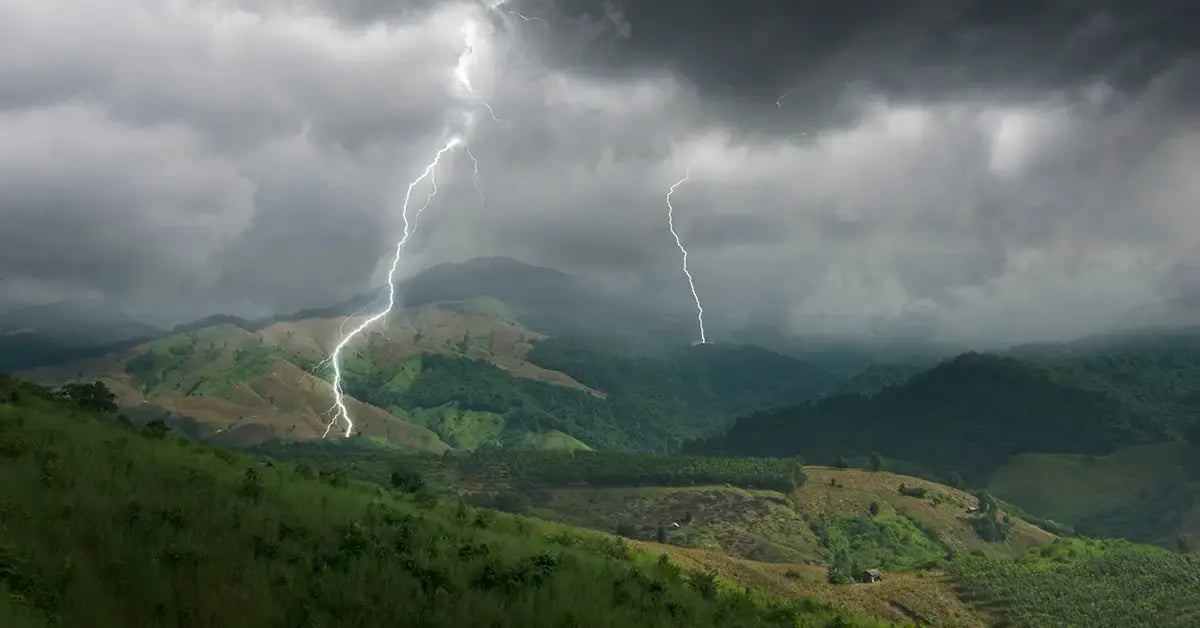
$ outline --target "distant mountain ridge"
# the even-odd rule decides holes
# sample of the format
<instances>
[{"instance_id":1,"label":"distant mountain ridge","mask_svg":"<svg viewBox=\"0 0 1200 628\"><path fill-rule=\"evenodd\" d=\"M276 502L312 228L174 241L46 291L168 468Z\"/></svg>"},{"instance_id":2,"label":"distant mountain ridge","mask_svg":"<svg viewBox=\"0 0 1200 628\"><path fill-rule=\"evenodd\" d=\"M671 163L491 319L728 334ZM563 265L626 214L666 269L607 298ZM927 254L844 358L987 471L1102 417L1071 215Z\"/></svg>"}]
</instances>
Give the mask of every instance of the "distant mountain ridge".
<instances>
[{"instance_id":1,"label":"distant mountain ridge","mask_svg":"<svg viewBox=\"0 0 1200 628\"><path fill-rule=\"evenodd\" d=\"M741 414L788 405L831 391L838 379L802 361L755 346L674 344L669 337L650 340L650 329L633 324L640 314L567 274L502 258L481 258L464 263L436 266L398 285L399 301L392 314L356 339L342 357L345 389L369 421L361 423L365 436L387 440L400 447L429 451L491 447L559 446L577 448L672 450L686 440L717 434ZM328 355L347 327L375 312L376 292L326 308L255 321L220 314L181 326L148 342L81 362L71 362L33 373L41 382L100 377L118 391L124 404L148 418L154 411L200 423L195 433L233 443L316 438L324 433L330 401ZM644 334L628 334L635 326Z\"/></svg>"},{"instance_id":2,"label":"distant mountain ridge","mask_svg":"<svg viewBox=\"0 0 1200 628\"><path fill-rule=\"evenodd\" d=\"M1158 421L1136 414L1106 394L1075 387L1055 379L1047 370L1010 357L969 353L944 362L896 387L888 388L869 399L856 394L835 396L786 409L741 418L727 434L689 445L689 451L727 455L800 456L827 464L842 458L864 459L874 451L886 457L915 463L943 477L956 473L975 485L985 484L988 475L1013 454L1024 452L1048 452L1106 454L1122 446L1168 440L1170 431Z\"/></svg>"},{"instance_id":3,"label":"distant mountain ridge","mask_svg":"<svg viewBox=\"0 0 1200 628\"><path fill-rule=\"evenodd\" d=\"M91 298L76 298L63 301L22 307L0 313L0 372L13 371L103 353L120 344L133 340L151 338L163 332L159 328L134 319L108 300Z\"/></svg>"}]
</instances>

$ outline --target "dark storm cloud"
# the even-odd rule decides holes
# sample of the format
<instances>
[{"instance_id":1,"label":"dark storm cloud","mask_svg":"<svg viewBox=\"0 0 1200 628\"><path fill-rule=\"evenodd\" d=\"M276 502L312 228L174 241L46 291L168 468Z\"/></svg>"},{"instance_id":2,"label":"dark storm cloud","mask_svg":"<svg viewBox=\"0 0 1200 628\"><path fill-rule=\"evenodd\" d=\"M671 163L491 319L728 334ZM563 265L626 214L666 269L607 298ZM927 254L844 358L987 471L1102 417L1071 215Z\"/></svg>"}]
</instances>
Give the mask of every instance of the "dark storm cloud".
<instances>
[{"instance_id":1,"label":"dark storm cloud","mask_svg":"<svg viewBox=\"0 0 1200 628\"><path fill-rule=\"evenodd\" d=\"M795 331L1009 340L1070 336L1103 327L1128 307L1197 285L1200 181L1194 174L1200 159L1200 62L1187 39L1192 3L919 1L914 2L522 0L488 11L480 3L292 0L131 1L103 8L61 0L11 0L0 23L0 277L0 301L94 291L170 319L226 310L254 314L329 304L379 285L402 227L400 209L407 185L451 132L463 133L479 163L480 200L466 154L452 151L437 171L439 191L410 242L402 270L480 255L509 255L628 287L668 311L689 317L691 305L666 219L665 192L690 169L693 178L676 196L676 222L715 334L746 322L769 320ZM455 81L470 22L477 30L469 94Z\"/></svg>"},{"instance_id":2,"label":"dark storm cloud","mask_svg":"<svg viewBox=\"0 0 1200 628\"><path fill-rule=\"evenodd\" d=\"M571 17L606 15L605 7L614 7L631 26L623 38L610 26L613 37L595 39L585 54L574 57L610 72L616 67L669 67L693 81L713 107L739 121L774 127L794 123L799 113L810 127L853 120L855 96L867 86L899 99L961 96L977 90L1004 93L1008 99L1052 89L1081 89L1100 81L1123 93L1136 93L1186 55L1195 53L1200 43L1195 36L1200 6L1187 0L1167 0L1156 2L1041 0L915 0L909 3L880 0L834 3L817 0L759 0L755 2L692 2L688 0L558 0L556 9Z\"/></svg>"}]
</instances>

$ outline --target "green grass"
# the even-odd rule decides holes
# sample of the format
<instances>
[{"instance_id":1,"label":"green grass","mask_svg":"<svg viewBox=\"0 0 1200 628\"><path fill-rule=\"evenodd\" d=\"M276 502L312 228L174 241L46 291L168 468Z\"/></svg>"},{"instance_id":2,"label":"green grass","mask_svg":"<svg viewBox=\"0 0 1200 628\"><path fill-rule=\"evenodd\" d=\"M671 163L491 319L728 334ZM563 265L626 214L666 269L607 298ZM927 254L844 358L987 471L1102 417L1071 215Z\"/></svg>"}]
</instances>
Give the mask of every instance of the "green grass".
<instances>
[{"instance_id":1,"label":"green grass","mask_svg":"<svg viewBox=\"0 0 1200 628\"><path fill-rule=\"evenodd\" d=\"M846 616L811 602L784 602L714 582L628 549L620 540L537 521L439 502L428 496L401 496L372 485L349 482L340 473L318 479L306 468L283 463L262 467L257 459L141 431L53 400L41 389L0 379L0 590L0 625L193 626L473 626L880 625L876 622Z\"/></svg>"},{"instance_id":2,"label":"green grass","mask_svg":"<svg viewBox=\"0 0 1200 628\"><path fill-rule=\"evenodd\" d=\"M1037 516L1073 526L1082 532L1099 536L1120 536L1138 541L1174 544L1182 519L1200 493L1200 448L1177 442L1120 449L1109 456L1092 456L1057 454L1022 454L1014 457L993 475L989 489L1000 497Z\"/></svg>"},{"instance_id":3,"label":"green grass","mask_svg":"<svg viewBox=\"0 0 1200 628\"><path fill-rule=\"evenodd\" d=\"M273 371L280 361L287 361L292 357L275 347L260 344L246 331L228 324L183 334L178 334L149 343L145 350L126 364L126 371L147 388L150 396L164 396L223 395L237 384L255 379Z\"/></svg>"}]
</instances>

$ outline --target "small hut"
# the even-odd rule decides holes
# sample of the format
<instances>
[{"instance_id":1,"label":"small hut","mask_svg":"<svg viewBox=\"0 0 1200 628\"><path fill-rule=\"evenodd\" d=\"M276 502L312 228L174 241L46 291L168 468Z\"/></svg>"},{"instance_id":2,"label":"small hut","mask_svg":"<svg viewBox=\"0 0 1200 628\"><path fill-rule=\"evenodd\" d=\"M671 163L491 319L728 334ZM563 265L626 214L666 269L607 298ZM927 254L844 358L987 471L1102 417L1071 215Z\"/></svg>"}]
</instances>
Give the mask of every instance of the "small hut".
<instances>
[{"instance_id":1,"label":"small hut","mask_svg":"<svg viewBox=\"0 0 1200 628\"><path fill-rule=\"evenodd\" d=\"M873 583L883 581L883 575L881 571L877 569L867 569L862 572L860 576L860 582L865 583Z\"/></svg>"}]
</instances>

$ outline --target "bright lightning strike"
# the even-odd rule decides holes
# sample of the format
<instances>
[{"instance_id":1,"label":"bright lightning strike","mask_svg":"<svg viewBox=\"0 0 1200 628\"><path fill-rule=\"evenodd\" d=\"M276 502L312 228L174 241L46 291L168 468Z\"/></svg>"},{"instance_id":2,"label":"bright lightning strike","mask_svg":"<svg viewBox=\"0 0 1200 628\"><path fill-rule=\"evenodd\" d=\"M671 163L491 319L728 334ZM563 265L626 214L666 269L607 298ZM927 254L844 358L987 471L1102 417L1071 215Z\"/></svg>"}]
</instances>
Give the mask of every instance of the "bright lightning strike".
<instances>
[{"instance_id":1,"label":"bright lightning strike","mask_svg":"<svg viewBox=\"0 0 1200 628\"><path fill-rule=\"evenodd\" d=\"M694 280L687 266L688 253L675 229L673 221L673 206L671 202L671 197L681 185L690 181L690 167L682 179L671 186L666 196L668 226L682 255L682 268L688 282L698 312L697 317L701 344L707 344L703 318L704 312L700 298L694 284Z\"/></svg>"},{"instance_id":2,"label":"bright lightning strike","mask_svg":"<svg viewBox=\"0 0 1200 628\"><path fill-rule=\"evenodd\" d=\"M421 215L438 193L436 171L443 155L461 145L473 164L472 182L483 208L484 197L479 178L479 163L463 136L469 135L475 121L475 113L467 113L462 134L453 136L434 156L419 176L408 185L402 207L403 235L397 243L387 277L387 307L365 320L347 334L342 336L332 353L322 365L327 363L332 366L334 403L322 416L329 418L323 437L327 437L339 422L345 425L345 437L350 437L355 428L346 403L341 358L342 354L352 341L390 313L396 305L395 278L405 245L416 228ZM464 47L453 70L453 76L462 96L474 98L486 110L493 121L501 122L487 99L477 94L470 75L476 61L474 54L480 43L479 22L469 20L463 24ZM408 214L409 206L414 189L426 179L430 180L430 191L423 205L415 211L411 221ZM526 16L505 6L507 0L485 0L484 5L491 11L501 10L526 22L537 21L546 22L540 18ZM338 333L343 334L345 321Z\"/></svg>"},{"instance_id":3,"label":"bright lightning strike","mask_svg":"<svg viewBox=\"0 0 1200 628\"><path fill-rule=\"evenodd\" d=\"M391 265L387 276L388 302L386 308L366 319L341 339L330 356L330 363L334 371L333 388L335 401L329 412L332 414L322 438L327 437L334 426L340 422L345 424L345 436L350 437L353 431L354 424L346 405L341 364L341 354L352 341L371 326L387 316L395 306L396 300L395 278L403 250L414 230L408 216L408 208L414 190L423 180L430 179L433 184L433 190L427 198L425 204L418 211L415 220L436 194L436 181L434 173L443 156L463 142L458 136L454 136L440 149L418 177L408 184L402 207L403 233L401 238L397 243Z\"/></svg>"}]
</instances>

